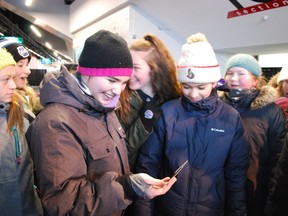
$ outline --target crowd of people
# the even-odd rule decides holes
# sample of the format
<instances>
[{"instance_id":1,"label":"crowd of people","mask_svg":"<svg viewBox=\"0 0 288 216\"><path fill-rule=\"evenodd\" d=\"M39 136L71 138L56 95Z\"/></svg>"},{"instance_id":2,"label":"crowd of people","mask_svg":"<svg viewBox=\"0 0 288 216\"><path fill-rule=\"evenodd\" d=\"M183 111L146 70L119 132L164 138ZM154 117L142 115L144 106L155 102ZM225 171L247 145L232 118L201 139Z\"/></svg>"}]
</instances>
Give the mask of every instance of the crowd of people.
<instances>
[{"instance_id":1,"label":"crowd of people","mask_svg":"<svg viewBox=\"0 0 288 216\"><path fill-rule=\"evenodd\" d=\"M156 35L148 33L128 44L121 36L106 30L100 30L87 38L75 67L71 70L63 65L57 74L47 74L41 84L39 96L26 81L30 73L29 65L31 54L25 46L8 40L0 40L0 213L4 215L46 215L161 216L217 216L231 215L236 216L283 216L288 214L286 199L288 195L288 136L287 132L288 102L288 68L283 66L281 71L268 80L263 76L260 64L253 55L241 53L236 54L227 60L223 77L213 48L205 34L201 33L192 34L182 46L181 58L176 63L166 45Z\"/></svg>"}]
</instances>

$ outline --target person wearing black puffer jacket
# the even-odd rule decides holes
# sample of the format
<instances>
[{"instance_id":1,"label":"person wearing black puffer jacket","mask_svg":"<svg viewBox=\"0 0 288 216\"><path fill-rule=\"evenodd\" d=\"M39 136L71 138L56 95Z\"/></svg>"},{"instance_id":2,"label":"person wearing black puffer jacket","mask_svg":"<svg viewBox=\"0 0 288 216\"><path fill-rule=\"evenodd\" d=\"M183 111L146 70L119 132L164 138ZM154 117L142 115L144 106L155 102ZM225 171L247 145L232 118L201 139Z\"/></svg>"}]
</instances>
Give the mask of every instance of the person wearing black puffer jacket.
<instances>
[{"instance_id":1,"label":"person wearing black puffer jacket","mask_svg":"<svg viewBox=\"0 0 288 216\"><path fill-rule=\"evenodd\" d=\"M273 87L267 86L258 87L259 79L262 73L261 68L258 62L253 56L246 54L236 54L229 59L226 64L226 73L224 78L229 90L220 97L223 101L233 107L239 112L244 123L249 141L251 152L250 159L250 163L247 174L247 187L246 191L247 199L247 210L248 216L261 216L265 215L263 210L268 196L272 188L276 165L283 145L286 132L285 116L281 108L274 103L278 96L276 91Z\"/></svg>"},{"instance_id":2,"label":"person wearing black puffer jacket","mask_svg":"<svg viewBox=\"0 0 288 216\"><path fill-rule=\"evenodd\" d=\"M266 215L273 216L287 216L288 214L288 207L287 203L288 197L288 132L286 135L285 143L282 150L280 157L278 161L275 173L274 181L274 185L272 191L268 200L266 203L265 210Z\"/></svg>"}]
</instances>

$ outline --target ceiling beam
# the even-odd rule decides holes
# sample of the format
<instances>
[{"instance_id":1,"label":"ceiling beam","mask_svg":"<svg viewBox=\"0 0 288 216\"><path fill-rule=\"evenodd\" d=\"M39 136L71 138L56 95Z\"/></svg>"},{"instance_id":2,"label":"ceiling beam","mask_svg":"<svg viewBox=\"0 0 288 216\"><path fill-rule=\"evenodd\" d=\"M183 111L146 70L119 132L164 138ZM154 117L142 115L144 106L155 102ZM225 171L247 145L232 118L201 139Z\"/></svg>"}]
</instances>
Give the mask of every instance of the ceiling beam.
<instances>
[{"instance_id":1,"label":"ceiling beam","mask_svg":"<svg viewBox=\"0 0 288 216\"><path fill-rule=\"evenodd\" d=\"M67 5L71 5L75 0L64 0L64 3Z\"/></svg>"}]
</instances>

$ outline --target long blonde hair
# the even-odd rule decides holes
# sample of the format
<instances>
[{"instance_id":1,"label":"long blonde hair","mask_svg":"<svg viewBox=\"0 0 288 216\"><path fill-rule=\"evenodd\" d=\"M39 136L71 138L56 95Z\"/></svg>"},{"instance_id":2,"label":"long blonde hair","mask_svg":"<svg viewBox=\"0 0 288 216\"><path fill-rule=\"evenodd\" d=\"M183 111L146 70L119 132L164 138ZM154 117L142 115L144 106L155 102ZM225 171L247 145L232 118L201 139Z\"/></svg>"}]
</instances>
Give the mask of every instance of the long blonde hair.
<instances>
[{"instance_id":1,"label":"long blonde hair","mask_svg":"<svg viewBox=\"0 0 288 216\"><path fill-rule=\"evenodd\" d=\"M15 90L12 99L12 100L10 103L10 107L8 112L7 131L10 134L14 133L13 132L13 126L17 126L16 127L18 131L19 135L23 135L24 131L24 114L25 114L23 106L23 102L20 95L19 95Z\"/></svg>"},{"instance_id":2,"label":"long blonde hair","mask_svg":"<svg viewBox=\"0 0 288 216\"><path fill-rule=\"evenodd\" d=\"M38 114L43 108L43 106L41 105L39 96L38 96L33 88L27 84L21 89L16 89L16 92L21 96L22 100L24 103L25 108L29 109L29 110L33 111L34 114ZM28 100L27 98L28 96Z\"/></svg>"}]
</instances>

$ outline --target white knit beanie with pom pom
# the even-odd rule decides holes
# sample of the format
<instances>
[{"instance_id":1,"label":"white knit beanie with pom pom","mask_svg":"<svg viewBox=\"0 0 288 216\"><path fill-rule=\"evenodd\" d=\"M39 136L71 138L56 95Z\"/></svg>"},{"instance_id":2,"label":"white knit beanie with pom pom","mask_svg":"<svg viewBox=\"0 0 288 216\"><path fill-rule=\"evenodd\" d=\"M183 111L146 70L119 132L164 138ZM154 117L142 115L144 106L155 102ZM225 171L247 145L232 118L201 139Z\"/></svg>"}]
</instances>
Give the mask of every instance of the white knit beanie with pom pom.
<instances>
[{"instance_id":1,"label":"white knit beanie with pom pom","mask_svg":"<svg viewBox=\"0 0 288 216\"><path fill-rule=\"evenodd\" d=\"M221 79L220 67L217 61L217 59L212 47L208 41L205 35L201 33L197 33L190 36L187 40L186 44L182 45L182 54L177 66L178 78L179 82L184 83L209 83L216 82Z\"/></svg>"}]
</instances>

